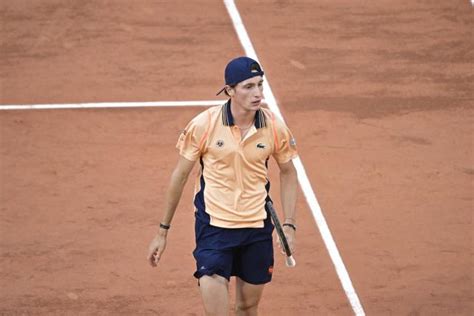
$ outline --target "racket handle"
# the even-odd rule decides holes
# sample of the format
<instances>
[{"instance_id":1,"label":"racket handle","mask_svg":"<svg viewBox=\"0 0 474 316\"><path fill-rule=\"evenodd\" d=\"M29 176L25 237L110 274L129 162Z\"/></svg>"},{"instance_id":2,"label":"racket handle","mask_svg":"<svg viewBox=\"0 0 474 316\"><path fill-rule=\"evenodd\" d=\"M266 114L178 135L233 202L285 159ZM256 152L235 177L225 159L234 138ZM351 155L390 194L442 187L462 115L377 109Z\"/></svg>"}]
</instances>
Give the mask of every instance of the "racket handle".
<instances>
[{"instance_id":1,"label":"racket handle","mask_svg":"<svg viewBox=\"0 0 474 316\"><path fill-rule=\"evenodd\" d=\"M286 266L289 267L294 267L296 266L296 262L293 256L291 255L287 257L286 258Z\"/></svg>"}]
</instances>

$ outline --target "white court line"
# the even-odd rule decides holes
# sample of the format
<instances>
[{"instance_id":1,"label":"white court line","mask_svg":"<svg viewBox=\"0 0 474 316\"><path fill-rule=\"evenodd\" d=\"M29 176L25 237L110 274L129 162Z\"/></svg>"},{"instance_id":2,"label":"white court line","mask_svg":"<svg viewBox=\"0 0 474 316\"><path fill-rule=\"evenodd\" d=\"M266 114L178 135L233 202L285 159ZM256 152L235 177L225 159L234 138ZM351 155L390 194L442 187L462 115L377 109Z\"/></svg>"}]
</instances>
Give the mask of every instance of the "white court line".
<instances>
[{"instance_id":1,"label":"white court line","mask_svg":"<svg viewBox=\"0 0 474 316\"><path fill-rule=\"evenodd\" d=\"M170 101L148 102L114 102L92 103L84 103L62 104L45 104L23 105L0 105L0 110L21 110L44 109L75 109L98 108L119 108L142 107L174 107L197 106L207 106L220 105L224 104L227 100L209 100L207 101Z\"/></svg>"},{"instance_id":2,"label":"white court line","mask_svg":"<svg viewBox=\"0 0 474 316\"><path fill-rule=\"evenodd\" d=\"M356 316L366 315L353 286L350 278L328 226L305 171L304 167L299 157L292 161L298 173L299 182L312 212L325 244L336 270L338 276L341 282L342 286ZM232 20L238 36L247 56L257 60L258 58L252 44L236 6L234 0L224 0L225 5ZM264 91L266 102L271 110L279 117L283 120L283 118L275 98L269 85L268 78L264 83Z\"/></svg>"}]
</instances>

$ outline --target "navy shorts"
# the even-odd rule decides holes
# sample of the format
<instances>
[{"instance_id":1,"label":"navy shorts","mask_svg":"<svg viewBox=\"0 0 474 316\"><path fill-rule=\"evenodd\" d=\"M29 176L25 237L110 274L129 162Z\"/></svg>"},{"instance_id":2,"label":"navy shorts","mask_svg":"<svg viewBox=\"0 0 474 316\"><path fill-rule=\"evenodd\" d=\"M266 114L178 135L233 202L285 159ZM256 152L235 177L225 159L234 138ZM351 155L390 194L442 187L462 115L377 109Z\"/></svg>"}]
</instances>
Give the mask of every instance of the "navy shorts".
<instances>
[{"instance_id":1,"label":"navy shorts","mask_svg":"<svg viewBox=\"0 0 474 316\"><path fill-rule=\"evenodd\" d=\"M274 259L273 256L273 243L272 238L273 224L271 223L270 216L265 220L263 228L249 228L229 229L212 226L205 220L203 220L196 216L195 230L196 238L196 247L193 253L196 260L196 271L193 275L198 279L205 275L212 275L217 274L229 280L231 276L236 276L240 278L244 281L251 284L264 284L270 282L272 277Z\"/></svg>"}]
</instances>

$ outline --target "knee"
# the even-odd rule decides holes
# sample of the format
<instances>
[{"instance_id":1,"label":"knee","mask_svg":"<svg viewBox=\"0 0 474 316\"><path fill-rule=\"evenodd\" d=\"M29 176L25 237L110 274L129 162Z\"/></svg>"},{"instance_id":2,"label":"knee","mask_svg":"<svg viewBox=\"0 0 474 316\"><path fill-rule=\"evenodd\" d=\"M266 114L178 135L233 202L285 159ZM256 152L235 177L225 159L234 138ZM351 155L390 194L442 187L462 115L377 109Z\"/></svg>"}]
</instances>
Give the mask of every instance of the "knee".
<instances>
[{"instance_id":1,"label":"knee","mask_svg":"<svg viewBox=\"0 0 474 316\"><path fill-rule=\"evenodd\" d=\"M246 312L250 311L255 310L258 308L259 300L237 300L235 304L236 311L241 312Z\"/></svg>"}]
</instances>

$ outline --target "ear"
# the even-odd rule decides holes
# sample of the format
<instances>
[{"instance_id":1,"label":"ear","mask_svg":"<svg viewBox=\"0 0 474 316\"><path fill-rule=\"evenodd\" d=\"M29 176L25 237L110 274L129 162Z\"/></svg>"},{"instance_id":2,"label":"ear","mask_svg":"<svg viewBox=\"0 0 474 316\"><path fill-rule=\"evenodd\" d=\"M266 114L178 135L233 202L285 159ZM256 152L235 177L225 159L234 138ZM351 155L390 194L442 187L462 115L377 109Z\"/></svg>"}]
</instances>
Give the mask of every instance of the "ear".
<instances>
[{"instance_id":1,"label":"ear","mask_svg":"<svg viewBox=\"0 0 474 316\"><path fill-rule=\"evenodd\" d=\"M230 87L231 86L226 86L225 88L228 95L232 97L235 93L235 92L234 88Z\"/></svg>"}]
</instances>

